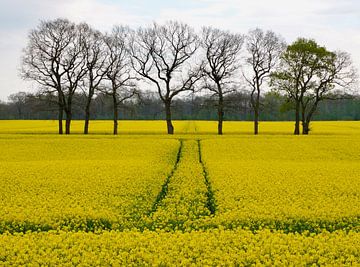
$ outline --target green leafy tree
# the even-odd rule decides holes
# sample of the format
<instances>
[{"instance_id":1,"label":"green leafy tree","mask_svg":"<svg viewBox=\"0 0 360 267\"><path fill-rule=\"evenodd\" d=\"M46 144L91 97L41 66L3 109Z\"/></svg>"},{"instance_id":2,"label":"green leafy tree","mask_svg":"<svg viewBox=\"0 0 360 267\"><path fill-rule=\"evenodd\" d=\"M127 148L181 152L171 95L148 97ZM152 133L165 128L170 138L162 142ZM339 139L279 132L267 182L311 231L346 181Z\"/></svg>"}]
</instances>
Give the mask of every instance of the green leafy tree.
<instances>
[{"instance_id":1,"label":"green leafy tree","mask_svg":"<svg viewBox=\"0 0 360 267\"><path fill-rule=\"evenodd\" d=\"M289 45L281 57L280 70L272 73L271 84L275 90L285 94L289 103L292 103L295 110L295 127L294 134L300 134L300 121L302 122L303 134L308 134L310 129L310 122L317 109L319 102L328 99L337 99L346 97L351 93L351 89L356 80L356 72L352 65L349 54L340 51L332 52L319 45L313 40L300 38L290 45Z\"/></svg>"}]
</instances>

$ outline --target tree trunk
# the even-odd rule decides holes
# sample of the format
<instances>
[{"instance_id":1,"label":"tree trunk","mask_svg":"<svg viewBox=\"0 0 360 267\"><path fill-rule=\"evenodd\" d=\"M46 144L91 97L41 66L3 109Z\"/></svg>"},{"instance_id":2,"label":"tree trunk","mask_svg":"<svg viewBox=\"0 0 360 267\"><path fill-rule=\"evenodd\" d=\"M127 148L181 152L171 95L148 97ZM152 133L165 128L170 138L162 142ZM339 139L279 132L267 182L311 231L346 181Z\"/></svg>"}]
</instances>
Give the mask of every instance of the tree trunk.
<instances>
[{"instance_id":1,"label":"tree trunk","mask_svg":"<svg viewBox=\"0 0 360 267\"><path fill-rule=\"evenodd\" d=\"M111 95L113 96L113 123L114 121L113 130L113 134L116 135L118 134L118 113L117 102L116 95L115 94Z\"/></svg>"},{"instance_id":2,"label":"tree trunk","mask_svg":"<svg viewBox=\"0 0 360 267\"><path fill-rule=\"evenodd\" d=\"M224 114L223 107L224 103L223 105L223 96L221 95L219 96L218 107L218 134L221 135L223 134L223 118Z\"/></svg>"},{"instance_id":3,"label":"tree trunk","mask_svg":"<svg viewBox=\"0 0 360 267\"><path fill-rule=\"evenodd\" d=\"M255 109L254 112L254 134L257 135L258 135L258 131L259 117L259 113L257 109Z\"/></svg>"},{"instance_id":4,"label":"tree trunk","mask_svg":"<svg viewBox=\"0 0 360 267\"><path fill-rule=\"evenodd\" d=\"M309 110L307 116L306 113L306 106L303 105L302 110L302 125L303 127L302 134L307 135L309 134L310 130L310 123L315 112L316 111L319 100L320 99L316 99L315 103L313 104Z\"/></svg>"},{"instance_id":5,"label":"tree trunk","mask_svg":"<svg viewBox=\"0 0 360 267\"><path fill-rule=\"evenodd\" d=\"M254 134L257 135L258 135L259 116L260 100L260 91L261 90L257 89L256 102L255 101L254 116Z\"/></svg>"},{"instance_id":6,"label":"tree trunk","mask_svg":"<svg viewBox=\"0 0 360 267\"><path fill-rule=\"evenodd\" d=\"M58 109L59 107L58 112L58 132L59 134L63 134L63 115L64 111L63 102L62 96L58 90Z\"/></svg>"},{"instance_id":7,"label":"tree trunk","mask_svg":"<svg viewBox=\"0 0 360 267\"><path fill-rule=\"evenodd\" d=\"M174 128L172 124L171 117L171 103L170 101L166 101L165 104L166 119L167 125L167 133L170 134L174 134Z\"/></svg>"},{"instance_id":8,"label":"tree trunk","mask_svg":"<svg viewBox=\"0 0 360 267\"><path fill-rule=\"evenodd\" d=\"M303 134L307 135L309 132L309 125L306 119L306 107L307 106L303 105L301 107L301 113L302 119L301 117L302 125L302 134Z\"/></svg>"},{"instance_id":9,"label":"tree trunk","mask_svg":"<svg viewBox=\"0 0 360 267\"><path fill-rule=\"evenodd\" d=\"M254 114L254 134L257 135L258 133L259 118L260 108L260 89L259 78L256 76L257 77L256 82L256 87L253 91L254 94L255 90L256 89L256 98L253 102ZM252 98L253 96L253 95L252 93Z\"/></svg>"},{"instance_id":10,"label":"tree trunk","mask_svg":"<svg viewBox=\"0 0 360 267\"><path fill-rule=\"evenodd\" d=\"M58 132L59 134L63 134L63 107L62 109L61 105L59 105L58 118Z\"/></svg>"},{"instance_id":11,"label":"tree trunk","mask_svg":"<svg viewBox=\"0 0 360 267\"><path fill-rule=\"evenodd\" d=\"M72 115L71 111L67 111L69 112L66 112L66 125L65 134L70 134L70 130Z\"/></svg>"},{"instance_id":12,"label":"tree trunk","mask_svg":"<svg viewBox=\"0 0 360 267\"><path fill-rule=\"evenodd\" d=\"M303 128L302 133L302 134L307 135L309 134L309 122L305 121L302 123Z\"/></svg>"},{"instance_id":13,"label":"tree trunk","mask_svg":"<svg viewBox=\"0 0 360 267\"><path fill-rule=\"evenodd\" d=\"M84 130L84 134L88 134L89 128L90 113L90 109L91 99L88 99L87 104L86 102L85 113L85 119Z\"/></svg>"},{"instance_id":14,"label":"tree trunk","mask_svg":"<svg viewBox=\"0 0 360 267\"><path fill-rule=\"evenodd\" d=\"M295 111L295 126L294 135L299 135L300 133L300 103L301 102L297 101Z\"/></svg>"}]
</instances>

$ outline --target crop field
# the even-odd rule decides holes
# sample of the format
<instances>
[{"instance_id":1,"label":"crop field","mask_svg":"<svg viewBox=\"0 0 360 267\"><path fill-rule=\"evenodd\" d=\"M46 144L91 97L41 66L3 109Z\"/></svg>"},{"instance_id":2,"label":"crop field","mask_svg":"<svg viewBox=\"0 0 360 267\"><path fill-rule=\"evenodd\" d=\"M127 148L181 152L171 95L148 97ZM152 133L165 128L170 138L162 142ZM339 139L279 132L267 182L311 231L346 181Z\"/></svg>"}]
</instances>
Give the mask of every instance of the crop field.
<instances>
[{"instance_id":1,"label":"crop field","mask_svg":"<svg viewBox=\"0 0 360 267\"><path fill-rule=\"evenodd\" d=\"M360 265L360 122L313 122L310 136L292 136L293 122L264 122L260 124L260 136L251 136L252 122L224 122L224 136L216 135L216 122L198 121L175 121L175 135L165 135L165 123L161 121L119 121L119 136L111 136L112 121L91 121L89 136L81 135L83 122L74 121L72 135L62 136L56 134L57 121L0 121L0 266L38 265L85 266L149 266L205 266L230 265L244 266L261 265L274 266Z\"/></svg>"}]
</instances>

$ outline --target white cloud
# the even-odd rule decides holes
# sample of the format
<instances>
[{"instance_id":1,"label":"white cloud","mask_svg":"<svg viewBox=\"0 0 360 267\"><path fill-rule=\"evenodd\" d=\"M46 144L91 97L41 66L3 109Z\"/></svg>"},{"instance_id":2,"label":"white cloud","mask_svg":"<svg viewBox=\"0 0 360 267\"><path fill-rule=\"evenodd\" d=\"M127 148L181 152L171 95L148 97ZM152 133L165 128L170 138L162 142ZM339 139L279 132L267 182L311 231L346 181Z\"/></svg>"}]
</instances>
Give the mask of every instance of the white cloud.
<instances>
[{"instance_id":1,"label":"white cloud","mask_svg":"<svg viewBox=\"0 0 360 267\"><path fill-rule=\"evenodd\" d=\"M145 0L60 0L0 0L0 99L4 101L10 93L30 88L30 84L21 81L18 75L18 70L20 63L21 50L25 46L27 32L38 24L39 20L60 17L65 17L76 22L85 21L101 30L108 30L115 24L128 24L134 27L147 24L154 20L160 22L177 19L199 28L203 25L209 25L238 32L245 33L251 28L258 27L266 29L271 29L284 36L287 41L291 42L299 36L314 38L321 44L333 50L340 49L351 53L358 68L360 69L360 0L304 0L300 1L276 0L193 0L173 1L153 0L151 3Z\"/></svg>"}]
</instances>

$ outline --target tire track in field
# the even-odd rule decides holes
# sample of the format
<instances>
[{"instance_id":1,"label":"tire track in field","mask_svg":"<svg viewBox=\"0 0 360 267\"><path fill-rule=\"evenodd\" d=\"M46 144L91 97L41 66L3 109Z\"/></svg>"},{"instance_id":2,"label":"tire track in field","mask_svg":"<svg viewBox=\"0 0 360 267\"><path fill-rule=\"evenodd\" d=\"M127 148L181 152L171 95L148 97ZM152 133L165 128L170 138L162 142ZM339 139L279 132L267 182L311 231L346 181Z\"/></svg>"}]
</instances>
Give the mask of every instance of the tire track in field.
<instances>
[{"instance_id":1,"label":"tire track in field","mask_svg":"<svg viewBox=\"0 0 360 267\"><path fill-rule=\"evenodd\" d=\"M204 221L206 217L214 215L216 210L214 194L212 187L208 178L207 171L203 163L201 153L201 145L200 140L180 140L181 144L176 162L172 172L170 173L165 182L145 220L145 224L148 229L181 230L189 229L198 224Z\"/></svg>"},{"instance_id":2,"label":"tire track in field","mask_svg":"<svg viewBox=\"0 0 360 267\"><path fill-rule=\"evenodd\" d=\"M207 188L207 194L206 192L207 198L207 207L209 210L211 214L215 214L217 208L215 196L214 191L210 182L207 169L203 161L202 156L202 154L201 139L197 140L198 147L198 151L199 163L201 164L203 171L204 181Z\"/></svg>"},{"instance_id":3,"label":"tire track in field","mask_svg":"<svg viewBox=\"0 0 360 267\"><path fill-rule=\"evenodd\" d=\"M173 168L167 177L165 181L162 186L161 190L157 196L155 200L149 213L149 215L150 215L156 211L158 206L166 196L168 192L168 187L172 176L173 176L177 169L182 156L183 143L183 139L179 139L179 143L180 143L176 158L176 160Z\"/></svg>"}]
</instances>

